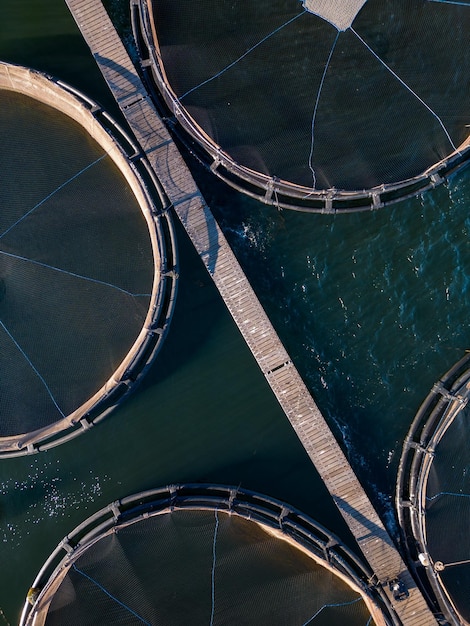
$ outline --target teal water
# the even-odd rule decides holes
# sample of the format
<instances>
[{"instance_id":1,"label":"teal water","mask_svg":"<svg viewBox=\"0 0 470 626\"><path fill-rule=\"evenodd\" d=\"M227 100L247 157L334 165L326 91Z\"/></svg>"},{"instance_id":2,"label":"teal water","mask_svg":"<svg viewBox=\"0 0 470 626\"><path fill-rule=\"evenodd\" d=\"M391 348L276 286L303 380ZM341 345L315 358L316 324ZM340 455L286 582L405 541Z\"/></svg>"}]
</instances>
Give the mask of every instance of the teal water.
<instances>
[{"instance_id":1,"label":"teal water","mask_svg":"<svg viewBox=\"0 0 470 626\"><path fill-rule=\"evenodd\" d=\"M394 484L401 443L418 406L432 385L469 347L468 309L470 304L469 245L470 170L462 173L447 184L424 196L375 213L331 217L281 212L242 197L191 165L204 192L225 229L255 289L322 410L338 433L358 474L390 523ZM272 495L300 508L349 542L349 536L324 489L181 228L177 228L181 263L178 303L169 336L143 385L115 414L92 431L63 446L37 456L3 461L0 465L0 606L9 624L16 624L25 594L40 566L67 532L92 513L118 497L171 482L210 481L237 484ZM2 0L0 23L0 59L41 69L72 83L114 111L113 104L99 73L62 0ZM115 0L112 7L121 14L127 9L127 1Z\"/></svg>"},{"instance_id":2,"label":"teal water","mask_svg":"<svg viewBox=\"0 0 470 626\"><path fill-rule=\"evenodd\" d=\"M467 309L470 289L468 236L469 232L470 179L468 170L450 182L423 196L379 212L335 217L306 215L290 212L276 213L262 207L240 213L234 204L230 205L226 222L231 230L231 239L247 269L260 297L321 406L342 431L356 458L368 466L371 460L366 451L372 447L384 470L389 466L393 472L380 472L377 478L389 491L393 481L397 449L412 416L435 380L469 348ZM221 217L225 220L225 207L220 207ZM241 225L235 226L235 210Z\"/></svg>"}]
</instances>

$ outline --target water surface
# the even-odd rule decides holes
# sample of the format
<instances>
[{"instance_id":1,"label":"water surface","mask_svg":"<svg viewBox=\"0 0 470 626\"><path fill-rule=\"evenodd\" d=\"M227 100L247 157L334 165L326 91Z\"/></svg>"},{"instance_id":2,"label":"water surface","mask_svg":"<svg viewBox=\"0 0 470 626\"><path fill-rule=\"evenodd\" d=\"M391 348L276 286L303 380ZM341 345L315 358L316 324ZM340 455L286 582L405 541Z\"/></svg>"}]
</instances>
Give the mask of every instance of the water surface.
<instances>
[{"instance_id":1,"label":"water surface","mask_svg":"<svg viewBox=\"0 0 470 626\"><path fill-rule=\"evenodd\" d=\"M468 348L470 189L469 170L433 192L383 211L346 216L321 216L279 212L238 195L192 165L206 197L225 229L255 289L319 405L340 439L368 492L392 525L391 505L400 446L418 406L431 386ZM212 284L181 228L177 229L181 258L179 300L169 337L143 385L111 418L76 440L39 456L8 460L0 463L0 528L2 567L0 574L0 607L11 624L16 623L25 594L40 566L66 533L82 520L114 499L140 490L180 481L214 481L240 485L283 499L305 511L349 541L349 535ZM4 0L0 24L0 58L45 70L78 86L96 100L108 104L112 100L62 0ZM115 0L113 7L121 13L128 3Z\"/></svg>"}]
</instances>

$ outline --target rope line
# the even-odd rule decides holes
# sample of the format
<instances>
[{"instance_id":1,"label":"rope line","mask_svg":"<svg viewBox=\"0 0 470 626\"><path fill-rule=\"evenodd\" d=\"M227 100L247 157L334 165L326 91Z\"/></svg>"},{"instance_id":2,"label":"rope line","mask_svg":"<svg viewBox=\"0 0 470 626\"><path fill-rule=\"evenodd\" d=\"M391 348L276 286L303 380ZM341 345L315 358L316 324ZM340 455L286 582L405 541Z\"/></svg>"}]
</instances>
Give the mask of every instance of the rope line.
<instances>
[{"instance_id":1,"label":"rope line","mask_svg":"<svg viewBox=\"0 0 470 626\"><path fill-rule=\"evenodd\" d=\"M77 278L94 283L112 288L131 297L149 297L152 295L148 293L140 293L134 294L122 288L107 282L82 275L66 270L32 259L4 251L0 250L0 254L42 267L43 267Z\"/></svg>"},{"instance_id":2,"label":"rope line","mask_svg":"<svg viewBox=\"0 0 470 626\"><path fill-rule=\"evenodd\" d=\"M2 233L0 235L0 240L23 220L27 217L34 211L47 201L58 192L86 171L95 165L102 160L107 156L107 152L75 174L63 183L50 193L33 207L26 213L15 222Z\"/></svg>"},{"instance_id":3,"label":"rope line","mask_svg":"<svg viewBox=\"0 0 470 626\"><path fill-rule=\"evenodd\" d=\"M467 565L470 563L470 559L464 559L466 560L452 562L448 563L445 563L445 568L457 566L462 565Z\"/></svg>"},{"instance_id":4,"label":"rope line","mask_svg":"<svg viewBox=\"0 0 470 626\"><path fill-rule=\"evenodd\" d=\"M49 395L52 401L63 418L65 415L57 403L50 389L45 380L34 365L25 352L18 343L2 321L0 319L0 324L3 328L11 340L15 345L21 353L32 369L43 384Z\"/></svg>"},{"instance_id":5,"label":"rope line","mask_svg":"<svg viewBox=\"0 0 470 626\"><path fill-rule=\"evenodd\" d=\"M313 190L316 186L316 178L315 171L313 165L314 139L314 132L316 116L320 99L321 93L327 72L336 46L340 33L340 31L338 30L334 41L331 48L323 73L318 90L314 109L312 118L311 127L311 144L309 157L308 164L310 169L312 173L313 181Z\"/></svg>"},{"instance_id":6,"label":"rope line","mask_svg":"<svg viewBox=\"0 0 470 626\"><path fill-rule=\"evenodd\" d=\"M360 595L359 597L351 601L349 601L341 603L332 603L323 605L319 610L317 610L315 614L305 622L302 626L306 626L312 622L325 608L330 608L348 606L357 603L357 602L362 601L362 597Z\"/></svg>"},{"instance_id":7,"label":"rope line","mask_svg":"<svg viewBox=\"0 0 470 626\"><path fill-rule=\"evenodd\" d=\"M470 498L470 494L459 493L443 491L431 496L426 496L426 500L431 501L432 501L442 496L453 496L457 497Z\"/></svg>"},{"instance_id":8,"label":"rope line","mask_svg":"<svg viewBox=\"0 0 470 626\"><path fill-rule=\"evenodd\" d=\"M217 509L215 509L215 517L216 521L214 531L212 554L213 558L211 576L211 611L210 626L213 626L214 617L215 609L215 577L216 555L216 543L219 524L219 521Z\"/></svg>"},{"instance_id":9,"label":"rope line","mask_svg":"<svg viewBox=\"0 0 470 626\"><path fill-rule=\"evenodd\" d=\"M354 29L351 25L350 29L359 40L371 53L405 88L433 115L440 125L444 132L454 151L460 154L453 142L444 124L440 118L420 96L413 91L410 86L383 61L376 53Z\"/></svg>"},{"instance_id":10,"label":"rope line","mask_svg":"<svg viewBox=\"0 0 470 626\"><path fill-rule=\"evenodd\" d=\"M0 609L0 615L3 619L6 625L9 626L10 626L10 624L7 619L5 614L1 608Z\"/></svg>"},{"instance_id":11,"label":"rope line","mask_svg":"<svg viewBox=\"0 0 470 626\"><path fill-rule=\"evenodd\" d=\"M462 6L470 7L470 3L466 2L462 2L455 0L427 0L430 1L446 4L452 4Z\"/></svg>"},{"instance_id":12,"label":"rope line","mask_svg":"<svg viewBox=\"0 0 470 626\"><path fill-rule=\"evenodd\" d=\"M306 13L306 9L301 12L278 27L247 50L239 57L217 73L184 93L183 95L179 97L179 101L183 100L186 96L203 86L219 77L230 69L254 50L278 32L293 22Z\"/></svg>"},{"instance_id":13,"label":"rope line","mask_svg":"<svg viewBox=\"0 0 470 626\"><path fill-rule=\"evenodd\" d=\"M148 626L152 626L151 623L145 620L132 609L128 606L119 600L113 595L108 591L97 581L81 570L77 568L75 564L73 564L72 567L76 572L94 584L110 598L129 612L133 615L144 624Z\"/></svg>"}]
</instances>

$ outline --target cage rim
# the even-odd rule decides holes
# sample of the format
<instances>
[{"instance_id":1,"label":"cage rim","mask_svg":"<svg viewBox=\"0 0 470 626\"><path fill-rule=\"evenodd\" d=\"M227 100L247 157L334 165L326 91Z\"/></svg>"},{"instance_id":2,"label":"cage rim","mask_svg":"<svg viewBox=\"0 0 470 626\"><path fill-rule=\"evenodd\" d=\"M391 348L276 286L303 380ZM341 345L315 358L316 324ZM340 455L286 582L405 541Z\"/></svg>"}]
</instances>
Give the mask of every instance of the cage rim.
<instances>
[{"instance_id":1,"label":"cage rim","mask_svg":"<svg viewBox=\"0 0 470 626\"><path fill-rule=\"evenodd\" d=\"M303 212L328 214L347 213L379 209L417 196L441 184L470 164L470 135L451 153L415 176L394 182L381 184L370 188L347 190L335 188L317 190L261 173L239 164L205 133L179 101L167 78L160 52L153 11L149 9L149 0L130 0L132 29L139 56L140 68L153 98L157 98L173 118L163 117L170 128L186 145L190 137L209 159L207 166L216 176L235 189L261 202L282 209L289 209Z\"/></svg>"},{"instance_id":2,"label":"cage rim","mask_svg":"<svg viewBox=\"0 0 470 626\"><path fill-rule=\"evenodd\" d=\"M403 444L398 470L395 497L395 505L401 537L408 563L425 590L429 599L436 604L450 623L456 626L466 623L448 592L427 549L424 500L427 483L435 449L459 413L463 410L470 399L470 353L468 350L434 385L420 406L412 423ZM419 552L427 556L430 565L422 565L418 558ZM465 396L459 395L465 391Z\"/></svg>"},{"instance_id":3,"label":"cage rim","mask_svg":"<svg viewBox=\"0 0 470 626\"><path fill-rule=\"evenodd\" d=\"M174 309L177 291L178 267L176 236L169 202L158 180L149 176L149 166L132 137L97 103L74 87L44 72L23 66L0 61L0 89L19 93L57 110L79 124L107 153L126 180L146 222L151 244L154 267L150 302L144 323L137 337L122 361L101 388L71 413L47 426L24 433L0 437L0 458L17 457L49 449L66 442L89 429L109 415L128 393L135 388L156 356L168 331ZM106 148L105 142L110 142L111 147Z\"/></svg>"},{"instance_id":4,"label":"cage rim","mask_svg":"<svg viewBox=\"0 0 470 626\"><path fill-rule=\"evenodd\" d=\"M64 576L76 560L91 547L105 536L131 524L138 523L150 517L184 510L201 511L217 511L236 516L259 525L267 532L275 532L278 539L293 543L295 548L307 554L321 566L331 571L360 594L372 616L381 620L376 623L390 626L398 624L386 593L376 582L373 574L368 565L364 562L333 533L329 531L322 525L296 508L282 501L239 486L203 483L180 483L143 491L110 503L87 518L61 540L38 572L30 588L40 590L33 606L26 598L18 626L31 626L34 622L35 610L59 575Z\"/></svg>"}]
</instances>

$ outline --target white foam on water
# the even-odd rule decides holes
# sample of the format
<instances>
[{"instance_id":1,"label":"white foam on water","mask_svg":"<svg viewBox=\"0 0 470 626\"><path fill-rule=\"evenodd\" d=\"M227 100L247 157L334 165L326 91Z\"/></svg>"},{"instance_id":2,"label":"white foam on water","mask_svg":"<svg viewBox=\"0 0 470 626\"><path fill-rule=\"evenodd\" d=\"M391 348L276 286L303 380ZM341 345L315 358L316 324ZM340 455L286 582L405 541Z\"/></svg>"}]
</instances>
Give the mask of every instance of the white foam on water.
<instances>
[{"instance_id":1,"label":"white foam on water","mask_svg":"<svg viewBox=\"0 0 470 626\"><path fill-rule=\"evenodd\" d=\"M102 494L102 485L111 479L106 475L99 477L91 469L85 478L81 475L80 479L70 476L70 473L62 468L59 461L45 463L35 460L30 467L31 471L25 479L19 481L12 478L7 478L0 483L0 495L5 497L4 515L0 522L0 543L20 545L24 534L28 535L33 532L33 527L39 525L49 518L69 517L71 511L84 508L98 499Z\"/></svg>"}]
</instances>

